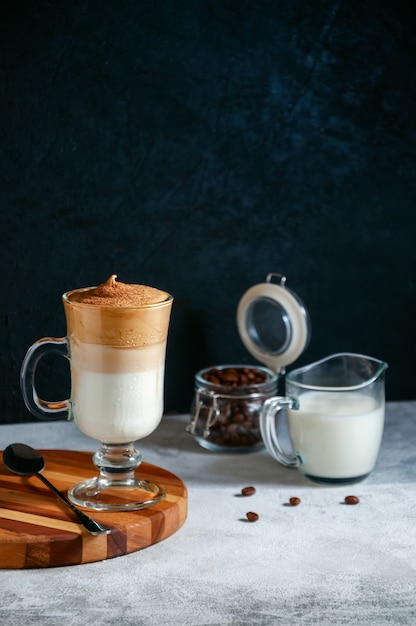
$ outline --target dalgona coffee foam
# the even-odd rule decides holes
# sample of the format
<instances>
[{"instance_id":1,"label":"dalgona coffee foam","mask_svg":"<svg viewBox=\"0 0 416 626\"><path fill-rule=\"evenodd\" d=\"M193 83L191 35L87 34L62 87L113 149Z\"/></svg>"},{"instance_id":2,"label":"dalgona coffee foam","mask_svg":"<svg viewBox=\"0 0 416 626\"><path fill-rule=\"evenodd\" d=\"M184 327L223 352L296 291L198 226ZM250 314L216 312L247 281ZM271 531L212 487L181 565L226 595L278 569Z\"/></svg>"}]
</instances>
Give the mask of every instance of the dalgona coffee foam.
<instances>
[{"instance_id":1,"label":"dalgona coffee foam","mask_svg":"<svg viewBox=\"0 0 416 626\"><path fill-rule=\"evenodd\" d=\"M114 274L109 277L107 281L96 287L89 288L78 290L71 292L70 301L97 306L116 307L140 307L160 303L167 300L168 296L167 292L149 286L137 284L129 284L115 281L118 275Z\"/></svg>"},{"instance_id":2,"label":"dalgona coffee foam","mask_svg":"<svg viewBox=\"0 0 416 626\"><path fill-rule=\"evenodd\" d=\"M117 277L114 273L106 282L96 287L77 289L64 294L63 299L67 321L68 335L72 341L80 341L84 343L124 347L142 347L165 341L167 334L173 297L166 292L153 287L137 284L129 284L115 281Z\"/></svg>"}]
</instances>

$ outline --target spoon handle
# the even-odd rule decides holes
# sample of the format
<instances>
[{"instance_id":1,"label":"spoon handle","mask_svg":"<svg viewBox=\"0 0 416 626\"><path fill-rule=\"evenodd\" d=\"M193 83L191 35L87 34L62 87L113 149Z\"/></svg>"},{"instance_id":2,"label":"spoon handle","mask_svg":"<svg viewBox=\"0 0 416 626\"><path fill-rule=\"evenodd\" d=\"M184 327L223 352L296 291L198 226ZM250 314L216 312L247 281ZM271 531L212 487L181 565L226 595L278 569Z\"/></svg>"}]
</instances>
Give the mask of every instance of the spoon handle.
<instances>
[{"instance_id":1,"label":"spoon handle","mask_svg":"<svg viewBox=\"0 0 416 626\"><path fill-rule=\"evenodd\" d=\"M64 495L43 475L37 472L35 476L41 480L46 486L54 492L54 494L70 507L72 511L76 514L79 520L90 533L94 535L105 534L110 534L111 529L95 521L78 508Z\"/></svg>"}]
</instances>

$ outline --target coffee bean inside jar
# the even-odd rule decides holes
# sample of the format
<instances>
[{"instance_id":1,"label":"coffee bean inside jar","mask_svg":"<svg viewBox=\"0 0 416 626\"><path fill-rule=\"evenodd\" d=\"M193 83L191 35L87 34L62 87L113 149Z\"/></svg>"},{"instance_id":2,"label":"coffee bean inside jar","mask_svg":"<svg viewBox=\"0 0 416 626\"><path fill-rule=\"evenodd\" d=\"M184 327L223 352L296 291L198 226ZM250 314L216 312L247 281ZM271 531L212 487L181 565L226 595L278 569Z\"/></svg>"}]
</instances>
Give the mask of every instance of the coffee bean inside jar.
<instances>
[{"instance_id":1,"label":"coffee bean inside jar","mask_svg":"<svg viewBox=\"0 0 416 626\"><path fill-rule=\"evenodd\" d=\"M259 417L264 401L276 393L277 383L277 375L270 370L260 366L223 365L204 369L197 373L195 377L195 397L191 413L191 421L186 430L194 435L200 445L213 451L240 452L250 451L262 446L262 442L259 427Z\"/></svg>"}]
</instances>

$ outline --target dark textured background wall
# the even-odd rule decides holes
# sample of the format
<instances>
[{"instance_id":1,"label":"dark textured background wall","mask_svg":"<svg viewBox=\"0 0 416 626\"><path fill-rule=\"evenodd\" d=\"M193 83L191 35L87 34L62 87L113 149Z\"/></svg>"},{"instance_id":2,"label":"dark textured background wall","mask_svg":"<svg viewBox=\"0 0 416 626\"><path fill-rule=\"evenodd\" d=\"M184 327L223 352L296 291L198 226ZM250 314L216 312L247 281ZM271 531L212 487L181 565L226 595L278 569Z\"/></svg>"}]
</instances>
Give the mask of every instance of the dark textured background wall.
<instances>
[{"instance_id":1,"label":"dark textured background wall","mask_svg":"<svg viewBox=\"0 0 416 626\"><path fill-rule=\"evenodd\" d=\"M45 335L61 336L66 332L60 296L66 289L97 284L115 272L122 281L147 283L173 292L175 299L167 356L166 411L187 411L193 394L193 375L200 367L227 362L253 362L239 341L234 312L243 292L271 271L286 273L289 285L309 308L313 330L311 342L298 365L340 350L360 351L388 361L387 399L416 398L415 102L416 80L415 13L410 2L317 0L230 1L109 1L11 0L1 3L0 38L1 223L0 388L1 422L33 420L20 398L19 371L24 352L33 341ZM39 371L39 391L55 399L67 392L66 365L49 358Z\"/></svg>"}]
</instances>

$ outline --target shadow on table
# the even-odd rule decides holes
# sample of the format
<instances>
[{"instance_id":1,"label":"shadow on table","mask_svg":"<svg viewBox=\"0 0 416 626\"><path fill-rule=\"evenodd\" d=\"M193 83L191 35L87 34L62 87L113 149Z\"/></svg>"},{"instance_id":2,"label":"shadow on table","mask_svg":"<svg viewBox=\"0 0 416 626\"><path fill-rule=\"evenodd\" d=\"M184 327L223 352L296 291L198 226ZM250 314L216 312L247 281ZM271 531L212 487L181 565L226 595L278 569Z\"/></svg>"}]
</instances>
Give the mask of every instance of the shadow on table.
<instances>
[{"instance_id":1,"label":"shadow on table","mask_svg":"<svg viewBox=\"0 0 416 626\"><path fill-rule=\"evenodd\" d=\"M164 417L156 432L146 442L146 448L157 453L159 457L165 457L170 470L179 474L184 481L191 479L193 483L209 484L215 482L226 484L261 482L262 484L295 486L324 487L303 477L296 468L284 467L276 461L263 449L248 453L228 452L215 452L202 448L193 437L184 431L188 420L184 415L169 415ZM414 483L416 479L416 455L408 434L398 437L395 423L389 418L386 422L385 432L378 460L375 469L361 484L399 484Z\"/></svg>"}]
</instances>

